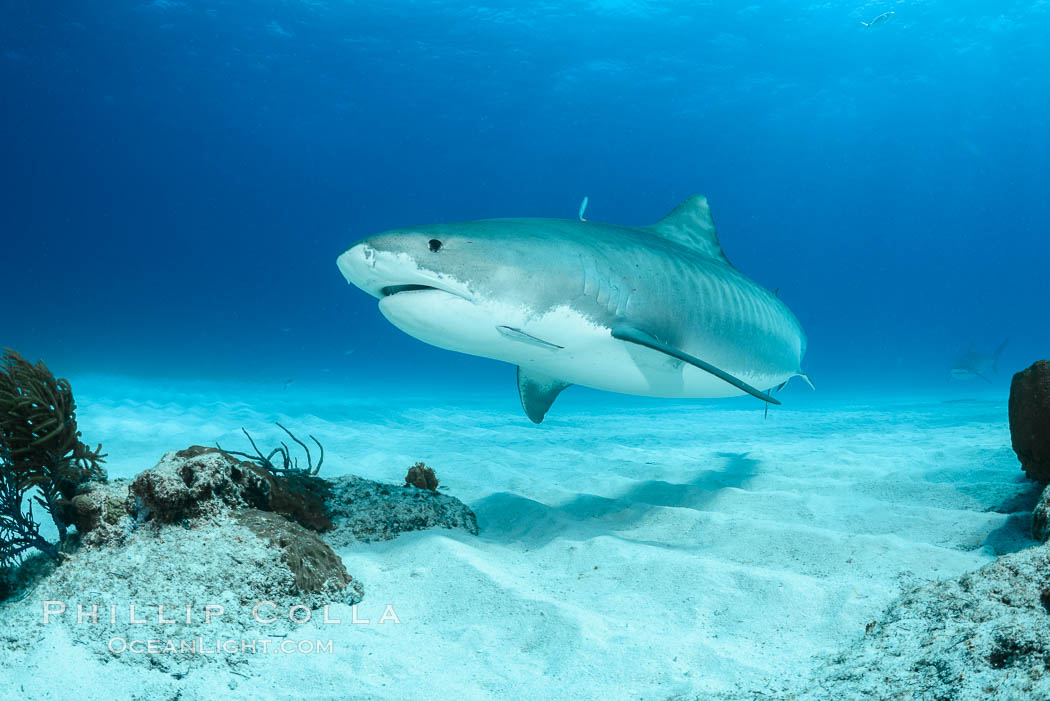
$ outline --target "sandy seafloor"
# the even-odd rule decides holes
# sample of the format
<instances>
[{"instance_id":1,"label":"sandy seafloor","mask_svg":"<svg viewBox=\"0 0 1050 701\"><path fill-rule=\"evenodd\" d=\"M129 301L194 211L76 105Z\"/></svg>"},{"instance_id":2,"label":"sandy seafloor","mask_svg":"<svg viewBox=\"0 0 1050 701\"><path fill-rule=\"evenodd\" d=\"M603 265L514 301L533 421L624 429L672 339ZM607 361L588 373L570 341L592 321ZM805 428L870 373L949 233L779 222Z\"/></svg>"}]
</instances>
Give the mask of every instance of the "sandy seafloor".
<instances>
[{"instance_id":1,"label":"sandy seafloor","mask_svg":"<svg viewBox=\"0 0 1050 701\"><path fill-rule=\"evenodd\" d=\"M498 400L361 396L280 387L156 384L100 378L74 378L84 438L106 446L110 477L126 477L155 464L162 452L219 440L228 448L243 447L237 431L243 425L268 444L275 436L273 420L317 437L328 450L323 475L353 474L396 483L417 459L435 467L445 489L476 511L481 535L436 529L339 551L349 572L366 587L360 613L374 623L311 628L299 637L333 639L333 654L270 655L245 677L230 675L224 663L207 663L181 680L182 697L458 699L487 698L704 698L724 692L756 693L811 674L821 658L852 642L902 588L976 569L1000 554L1030 545L1025 507L1031 492L1010 449L1005 400L804 400L764 414L753 402L601 402L600 396L559 402L540 428L526 421L512 395ZM98 653L56 637L14 669L4 669L1 698L146 698L163 673L141 664L100 663ZM390 603L402 623L377 625L374 618Z\"/></svg>"}]
</instances>

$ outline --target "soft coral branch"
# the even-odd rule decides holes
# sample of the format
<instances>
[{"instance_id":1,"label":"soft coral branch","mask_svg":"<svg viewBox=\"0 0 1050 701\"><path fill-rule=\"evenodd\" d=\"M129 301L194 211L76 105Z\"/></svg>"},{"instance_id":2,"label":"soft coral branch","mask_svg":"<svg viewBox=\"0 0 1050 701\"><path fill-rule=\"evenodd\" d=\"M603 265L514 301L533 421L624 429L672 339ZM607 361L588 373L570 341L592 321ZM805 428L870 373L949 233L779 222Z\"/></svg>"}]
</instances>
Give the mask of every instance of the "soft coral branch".
<instances>
[{"instance_id":1,"label":"soft coral branch","mask_svg":"<svg viewBox=\"0 0 1050 701\"><path fill-rule=\"evenodd\" d=\"M75 414L76 407L69 381L55 378L42 361L32 365L13 350L7 350L0 359L0 503L0 563L9 562L30 548L37 548L57 559L58 550L39 534L39 525L32 513L32 499L49 513L57 528L60 542L65 541L68 533L68 522L64 512L78 485L89 480L105 480L101 445L93 451L81 442ZM32 496L28 511L23 511L22 504L27 494Z\"/></svg>"}]
</instances>

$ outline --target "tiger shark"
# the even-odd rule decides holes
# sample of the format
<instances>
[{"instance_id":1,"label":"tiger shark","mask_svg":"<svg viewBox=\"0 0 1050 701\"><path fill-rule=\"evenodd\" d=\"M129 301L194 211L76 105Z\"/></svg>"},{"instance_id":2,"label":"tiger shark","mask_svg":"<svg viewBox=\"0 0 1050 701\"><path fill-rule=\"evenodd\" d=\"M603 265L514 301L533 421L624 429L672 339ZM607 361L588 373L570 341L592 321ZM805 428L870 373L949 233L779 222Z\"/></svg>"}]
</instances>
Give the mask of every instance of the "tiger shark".
<instances>
[{"instance_id":1,"label":"tiger shark","mask_svg":"<svg viewBox=\"0 0 1050 701\"><path fill-rule=\"evenodd\" d=\"M950 374L953 379L960 380L967 380L975 378L979 378L991 384L990 375L998 372L998 361L1009 341L1005 340L990 354L977 351L975 346L971 343L967 352L960 357L951 367Z\"/></svg>"},{"instance_id":2,"label":"tiger shark","mask_svg":"<svg viewBox=\"0 0 1050 701\"><path fill-rule=\"evenodd\" d=\"M714 398L750 394L768 403L779 404L769 391L802 374L801 365L807 342L798 320L780 299L735 269L722 251L706 198L697 194L652 226L632 227L583 221L534 218L495 219L394 229L363 239L338 257L337 265L348 282L379 299L379 310L392 324L415 338L441 348L515 364L521 405L531 421L539 424L560 392L573 384L619 393L668 398Z\"/></svg>"}]
</instances>

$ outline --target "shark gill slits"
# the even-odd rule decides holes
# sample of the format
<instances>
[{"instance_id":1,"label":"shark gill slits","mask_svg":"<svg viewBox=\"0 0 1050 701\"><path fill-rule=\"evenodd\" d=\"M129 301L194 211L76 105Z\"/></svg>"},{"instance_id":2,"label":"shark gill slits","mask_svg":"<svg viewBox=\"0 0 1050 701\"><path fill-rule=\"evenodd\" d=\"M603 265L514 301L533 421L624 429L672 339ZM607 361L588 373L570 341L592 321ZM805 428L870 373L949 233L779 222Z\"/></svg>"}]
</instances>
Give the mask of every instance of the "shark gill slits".
<instances>
[{"instance_id":1,"label":"shark gill slits","mask_svg":"<svg viewBox=\"0 0 1050 701\"><path fill-rule=\"evenodd\" d=\"M435 252L439 251L443 245L441 241L437 239L430 239L428 244L430 251Z\"/></svg>"}]
</instances>

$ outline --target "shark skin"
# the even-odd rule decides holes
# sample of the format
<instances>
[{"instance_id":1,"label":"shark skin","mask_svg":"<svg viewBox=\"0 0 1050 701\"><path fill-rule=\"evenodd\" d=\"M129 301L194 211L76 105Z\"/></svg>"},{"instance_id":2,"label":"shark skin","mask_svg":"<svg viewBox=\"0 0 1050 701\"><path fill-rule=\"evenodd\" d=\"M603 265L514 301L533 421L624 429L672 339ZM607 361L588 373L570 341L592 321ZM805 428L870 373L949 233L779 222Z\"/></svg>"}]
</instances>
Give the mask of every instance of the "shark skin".
<instances>
[{"instance_id":1,"label":"shark skin","mask_svg":"<svg viewBox=\"0 0 1050 701\"><path fill-rule=\"evenodd\" d=\"M394 325L415 338L444 349L500 360L518 366L518 387L524 410L538 424L560 392L572 383L619 393L671 398L730 397L748 393L771 403L780 403L762 389L779 388L792 377L799 376L807 342L798 320L780 299L735 269L722 252L706 198L693 196L652 227L629 227L586 221L528 218L486 220L395 229L364 239L338 257L338 267L348 282L379 299L379 311Z\"/></svg>"}]
</instances>

